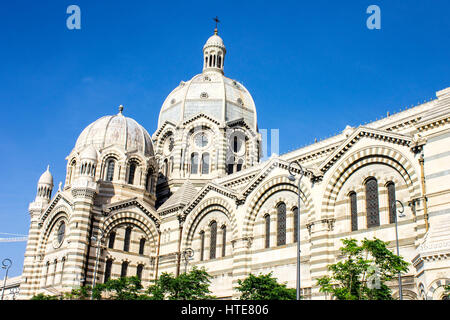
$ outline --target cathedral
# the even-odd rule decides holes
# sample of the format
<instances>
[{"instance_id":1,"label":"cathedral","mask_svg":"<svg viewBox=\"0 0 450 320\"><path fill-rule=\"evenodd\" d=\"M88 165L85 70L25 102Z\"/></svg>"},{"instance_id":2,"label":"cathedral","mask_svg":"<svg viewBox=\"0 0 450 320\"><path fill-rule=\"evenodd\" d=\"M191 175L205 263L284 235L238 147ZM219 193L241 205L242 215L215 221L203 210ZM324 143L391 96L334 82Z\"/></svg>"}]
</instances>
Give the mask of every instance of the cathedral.
<instances>
[{"instance_id":1,"label":"cathedral","mask_svg":"<svg viewBox=\"0 0 450 320\"><path fill-rule=\"evenodd\" d=\"M414 300L448 299L443 287L450 282L450 88L437 91L435 99L359 127L347 127L339 134L282 155L274 154L262 162L264 140L258 128L256 106L249 91L240 82L224 76L227 48L216 30L203 46L202 72L188 81L183 81L167 96L160 110L157 130L151 135L136 121L126 116L124 107L93 122L82 131L68 157L65 183L55 190L49 167L39 178L35 200L29 204L30 226L21 279L19 299L28 299L39 293L57 295L81 286L102 283L111 278L137 275L146 287L163 272L178 274L203 266L211 276L211 293L221 299L236 299L240 296L234 288L239 280L253 274L270 273L291 288L296 288L297 268L297 245L300 238L301 294L306 299L332 299L319 291L316 279L328 273L327 266L342 259L339 250L345 238L363 239L376 237L389 243L389 248L396 252L396 218L400 253L409 264L409 269L402 277L403 299ZM395 298L399 297L398 282L389 283Z\"/></svg>"}]
</instances>

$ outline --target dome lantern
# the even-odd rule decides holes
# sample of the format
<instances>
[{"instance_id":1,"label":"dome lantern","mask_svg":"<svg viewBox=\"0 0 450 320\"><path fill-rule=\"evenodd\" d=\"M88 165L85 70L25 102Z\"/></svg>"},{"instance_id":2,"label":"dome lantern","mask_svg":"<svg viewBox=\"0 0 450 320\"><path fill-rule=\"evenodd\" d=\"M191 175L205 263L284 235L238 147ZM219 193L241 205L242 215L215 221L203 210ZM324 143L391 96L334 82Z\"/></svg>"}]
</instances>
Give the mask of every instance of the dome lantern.
<instances>
[{"instance_id":1,"label":"dome lantern","mask_svg":"<svg viewBox=\"0 0 450 320\"><path fill-rule=\"evenodd\" d=\"M213 35L208 39L203 48L203 54L204 58L203 72L211 71L215 71L223 73L224 62L226 51L226 49L222 39L218 34L217 25L215 29Z\"/></svg>"}]
</instances>

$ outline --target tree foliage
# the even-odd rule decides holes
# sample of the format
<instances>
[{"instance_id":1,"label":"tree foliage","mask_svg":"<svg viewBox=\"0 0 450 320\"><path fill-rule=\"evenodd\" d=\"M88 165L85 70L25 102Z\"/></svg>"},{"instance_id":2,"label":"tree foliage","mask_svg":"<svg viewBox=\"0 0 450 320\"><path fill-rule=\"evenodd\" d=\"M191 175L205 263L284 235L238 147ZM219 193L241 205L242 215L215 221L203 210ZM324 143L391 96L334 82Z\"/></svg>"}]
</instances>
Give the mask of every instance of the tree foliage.
<instances>
[{"instance_id":1,"label":"tree foliage","mask_svg":"<svg viewBox=\"0 0 450 320\"><path fill-rule=\"evenodd\" d=\"M364 239L360 246L356 239L346 239L342 240L344 246L340 248L341 255L345 256L344 260L328 266L331 276L325 276L317 279L317 283L320 287L321 292L331 293L337 300L392 300L392 291L385 283L395 278L399 272L405 272L408 268L408 263L403 258L392 253L387 247L388 243L375 238L372 240Z\"/></svg>"},{"instance_id":2,"label":"tree foliage","mask_svg":"<svg viewBox=\"0 0 450 320\"><path fill-rule=\"evenodd\" d=\"M106 298L110 300L148 300L151 298L145 294L141 281L136 275L132 277L123 277L116 279L110 279L105 283L96 285L94 289L93 295L94 299L99 299Z\"/></svg>"},{"instance_id":3,"label":"tree foliage","mask_svg":"<svg viewBox=\"0 0 450 320\"><path fill-rule=\"evenodd\" d=\"M59 296L47 295L41 293L32 297L31 300L60 300L60 298Z\"/></svg>"},{"instance_id":4,"label":"tree foliage","mask_svg":"<svg viewBox=\"0 0 450 320\"><path fill-rule=\"evenodd\" d=\"M152 299L159 300L197 300L214 299L215 297L210 295L209 284L210 286L210 275L203 269L198 269L194 267L191 272L181 274L175 278L172 274L163 273L156 282L156 283L148 288L148 293L151 295Z\"/></svg>"},{"instance_id":5,"label":"tree foliage","mask_svg":"<svg viewBox=\"0 0 450 320\"><path fill-rule=\"evenodd\" d=\"M214 299L215 297L210 295L209 284L210 286L210 275L203 269L198 269L194 267L192 271L188 273L183 273L176 277L171 274L164 273L146 290L142 287L141 280L137 277L123 277L116 279L111 279L102 284L98 284L93 288L90 286L84 286L77 289L73 289L70 293L65 293L60 296L54 296L42 294L35 295L31 300L87 300L92 298L98 300L162 300L166 299L173 300L191 300Z\"/></svg>"},{"instance_id":6,"label":"tree foliage","mask_svg":"<svg viewBox=\"0 0 450 320\"><path fill-rule=\"evenodd\" d=\"M287 289L286 284L282 284L278 283L276 278L272 277L272 272L268 274L262 274L258 276L251 274L244 280L238 280L239 286L235 288L241 293L240 299L243 300L296 300L296 289L288 288Z\"/></svg>"}]
</instances>

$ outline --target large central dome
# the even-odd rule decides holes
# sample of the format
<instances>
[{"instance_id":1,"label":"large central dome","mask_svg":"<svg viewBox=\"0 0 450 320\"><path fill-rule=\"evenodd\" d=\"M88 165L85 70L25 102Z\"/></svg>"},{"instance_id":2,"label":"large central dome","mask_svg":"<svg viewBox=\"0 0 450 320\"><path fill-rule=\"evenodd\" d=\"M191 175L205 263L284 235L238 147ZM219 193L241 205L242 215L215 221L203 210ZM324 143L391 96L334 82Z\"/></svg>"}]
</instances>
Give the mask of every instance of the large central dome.
<instances>
[{"instance_id":1,"label":"large central dome","mask_svg":"<svg viewBox=\"0 0 450 320\"><path fill-rule=\"evenodd\" d=\"M222 40L217 34L217 29L214 35L209 38L203 48L204 59L203 66L203 72L195 76L190 80L186 82L181 82L169 95L164 102L159 115L158 127L160 127L167 121L177 124L186 120L200 113L203 113L221 122L225 122L242 119L253 129L257 132L257 121L255 104L252 97L248 91L241 83L224 76L223 70L226 50Z\"/></svg>"}]
</instances>

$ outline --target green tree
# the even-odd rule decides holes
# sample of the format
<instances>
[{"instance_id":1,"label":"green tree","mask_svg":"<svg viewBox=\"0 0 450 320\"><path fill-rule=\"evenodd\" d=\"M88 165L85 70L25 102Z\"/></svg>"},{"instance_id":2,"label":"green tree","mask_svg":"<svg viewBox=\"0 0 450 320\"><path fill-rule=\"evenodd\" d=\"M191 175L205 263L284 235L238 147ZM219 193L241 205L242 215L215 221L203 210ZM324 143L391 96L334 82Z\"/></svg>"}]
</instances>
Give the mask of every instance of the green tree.
<instances>
[{"instance_id":1,"label":"green tree","mask_svg":"<svg viewBox=\"0 0 450 320\"><path fill-rule=\"evenodd\" d=\"M243 300L296 300L296 289L286 287L286 284L282 284L278 283L276 278L272 277L272 272L265 275L262 274L258 276L251 274L244 280L238 280L239 286L234 289L238 290L241 294L240 299Z\"/></svg>"},{"instance_id":2,"label":"green tree","mask_svg":"<svg viewBox=\"0 0 450 320\"><path fill-rule=\"evenodd\" d=\"M346 239L342 240L344 246L340 248L341 255L346 258L342 261L328 266L328 270L331 271L331 276L325 276L317 279L317 283L320 287L321 292L331 293L337 300L392 300L392 293L389 287L385 283L395 278L399 272L405 272L408 268L408 263L403 258L392 253L387 247L388 243L375 238L372 240L364 239L359 246L356 239Z\"/></svg>"},{"instance_id":3,"label":"green tree","mask_svg":"<svg viewBox=\"0 0 450 320\"><path fill-rule=\"evenodd\" d=\"M31 300L60 300L61 298L59 296L47 295L41 293L32 297Z\"/></svg>"},{"instance_id":4,"label":"green tree","mask_svg":"<svg viewBox=\"0 0 450 320\"><path fill-rule=\"evenodd\" d=\"M197 300L214 299L215 297L208 294L212 293L209 289L211 276L203 269L199 269L195 267L188 273L183 273L176 277L168 273L163 273L156 281L153 285L149 287L147 291L153 300Z\"/></svg>"},{"instance_id":5,"label":"green tree","mask_svg":"<svg viewBox=\"0 0 450 320\"><path fill-rule=\"evenodd\" d=\"M450 285L446 285L445 287L444 285L444 291L446 296L450 296Z\"/></svg>"},{"instance_id":6,"label":"green tree","mask_svg":"<svg viewBox=\"0 0 450 320\"><path fill-rule=\"evenodd\" d=\"M100 299L105 298L111 300L147 300L151 298L143 292L143 287L141 281L136 275L132 277L123 277L116 279L110 279L105 283L96 285L93 290L93 299Z\"/></svg>"}]
</instances>

